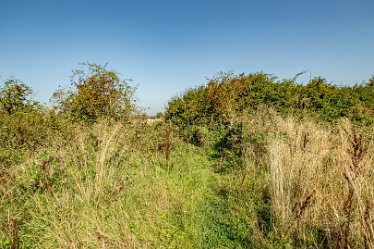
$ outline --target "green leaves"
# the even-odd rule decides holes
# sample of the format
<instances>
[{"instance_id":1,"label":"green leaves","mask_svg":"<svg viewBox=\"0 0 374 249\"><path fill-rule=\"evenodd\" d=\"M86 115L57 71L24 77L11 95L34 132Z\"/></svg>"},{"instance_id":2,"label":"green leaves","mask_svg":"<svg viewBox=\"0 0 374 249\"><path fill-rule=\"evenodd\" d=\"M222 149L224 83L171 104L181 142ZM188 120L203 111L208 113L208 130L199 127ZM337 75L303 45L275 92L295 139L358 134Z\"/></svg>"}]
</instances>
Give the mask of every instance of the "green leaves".
<instances>
[{"instance_id":1,"label":"green leaves","mask_svg":"<svg viewBox=\"0 0 374 249\"><path fill-rule=\"evenodd\" d=\"M3 87L0 90L0 112L5 113L10 115L19 112L27 112L33 110L37 105L37 103L31 100L31 96L33 92L32 89L22 82L13 78L11 78L5 82Z\"/></svg>"},{"instance_id":2,"label":"green leaves","mask_svg":"<svg viewBox=\"0 0 374 249\"><path fill-rule=\"evenodd\" d=\"M135 89L131 87L123 80L121 81L117 72L107 70L106 65L102 66L90 63L82 63L80 69L73 70L73 74L71 77L71 84L74 89L69 91L62 92L58 92L54 95L58 100L58 107L60 111L68 113L75 119L83 120L88 123L92 123L101 117L110 117L116 119L128 118L135 108L134 106L133 95Z\"/></svg>"},{"instance_id":3,"label":"green leaves","mask_svg":"<svg viewBox=\"0 0 374 249\"><path fill-rule=\"evenodd\" d=\"M166 113L166 119L176 124L182 125L197 124L230 123L230 117L237 115L245 111L251 111L256 109L261 106L270 107L283 114L299 114L303 115L307 112L318 115L323 120L331 122L335 122L342 117L346 117L356 124L361 125L368 125L374 123L374 96L373 77L367 83L353 87L341 87L335 86L327 82L324 78L318 77L312 79L307 85L295 84L296 79L278 81L276 77L262 73L255 73L246 75L242 74L238 76L231 75L211 80L207 85L186 91L182 96L172 99L169 103Z\"/></svg>"}]
</instances>

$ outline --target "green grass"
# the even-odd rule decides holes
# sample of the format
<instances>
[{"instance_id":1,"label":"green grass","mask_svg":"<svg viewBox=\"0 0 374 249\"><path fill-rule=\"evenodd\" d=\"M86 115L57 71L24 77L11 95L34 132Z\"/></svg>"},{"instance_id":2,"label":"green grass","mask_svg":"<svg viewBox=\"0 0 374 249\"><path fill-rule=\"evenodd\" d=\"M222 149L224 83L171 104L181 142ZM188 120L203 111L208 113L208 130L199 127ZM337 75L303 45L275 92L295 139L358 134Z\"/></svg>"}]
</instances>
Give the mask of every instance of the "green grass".
<instances>
[{"instance_id":1,"label":"green grass","mask_svg":"<svg viewBox=\"0 0 374 249\"><path fill-rule=\"evenodd\" d=\"M55 144L48 148L41 148L34 153L30 153L22 162L16 161L11 165L9 181L1 187L2 193L1 218L3 229L1 240L2 245L10 244L10 229L6 221L10 218L17 220L17 237L21 248L110 248L136 247L159 248L205 248L235 246L230 241L236 239L230 237L233 233L230 223L225 217L226 202L216 195L218 180L213 170L213 162L206 150L178 140L174 141L170 163L166 164L163 151L159 148L162 143L162 129L144 126L140 128L128 125L99 123L91 128L76 126L72 141L64 141L64 137L56 138ZM48 163L44 172L41 167L44 161ZM62 148L61 143L68 143Z\"/></svg>"},{"instance_id":2,"label":"green grass","mask_svg":"<svg viewBox=\"0 0 374 249\"><path fill-rule=\"evenodd\" d=\"M292 117L284 118L270 110L253 115L247 114L234 119L235 123L225 129L212 129L202 126L194 126L189 129L172 128L170 162L165 161L165 134L166 124L159 122L149 125L139 119L131 123L102 120L91 126L72 123L62 118L48 117L32 117L27 114L0 120L0 134L4 135L1 141L0 188L0 248L332 248L336 246L337 235L345 216L344 202L347 195L346 183L343 174L347 172L352 155L352 137L355 131L347 119L336 126L309 121L301 122ZM372 211L369 205L373 195L371 185L373 174L371 153L374 149L371 139L373 131L368 127L362 130L364 146L360 175L355 186L359 190L354 194L352 227L348 241L351 246L358 248L371 239L370 226ZM314 188L315 194L306 206L300 219L295 219L298 211ZM361 221L360 211L367 209L367 223Z\"/></svg>"}]
</instances>

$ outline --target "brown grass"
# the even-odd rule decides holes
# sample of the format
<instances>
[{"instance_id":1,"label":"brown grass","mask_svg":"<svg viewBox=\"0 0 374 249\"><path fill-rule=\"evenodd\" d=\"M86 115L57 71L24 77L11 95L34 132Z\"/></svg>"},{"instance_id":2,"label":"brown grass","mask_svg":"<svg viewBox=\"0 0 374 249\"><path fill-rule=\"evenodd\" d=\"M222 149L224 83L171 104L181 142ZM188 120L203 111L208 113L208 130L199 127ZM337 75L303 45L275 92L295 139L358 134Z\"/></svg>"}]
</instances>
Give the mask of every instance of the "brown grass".
<instances>
[{"instance_id":1,"label":"brown grass","mask_svg":"<svg viewBox=\"0 0 374 249\"><path fill-rule=\"evenodd\" d=\"M270 111L270 113L257 115L255 120L244 120L245 130L250 134L256 133L265 134L269 168L264 186L270 190L272 210L275 216L272 232L274 238L293 241L296 233L296 241L302 241L298 246L308 247L306 243L318 248L322 245L331 248L373 248L373 229L372 204L374 193L373 187L374 177L374 145L371 139L374 130L369 129L356 131L348 120L342 120L339 125L319 124L309 120L297 121L292 118L282 118ZM254 156L246 157L246 161L254 161Z\"/></svg>"}]
</instances>

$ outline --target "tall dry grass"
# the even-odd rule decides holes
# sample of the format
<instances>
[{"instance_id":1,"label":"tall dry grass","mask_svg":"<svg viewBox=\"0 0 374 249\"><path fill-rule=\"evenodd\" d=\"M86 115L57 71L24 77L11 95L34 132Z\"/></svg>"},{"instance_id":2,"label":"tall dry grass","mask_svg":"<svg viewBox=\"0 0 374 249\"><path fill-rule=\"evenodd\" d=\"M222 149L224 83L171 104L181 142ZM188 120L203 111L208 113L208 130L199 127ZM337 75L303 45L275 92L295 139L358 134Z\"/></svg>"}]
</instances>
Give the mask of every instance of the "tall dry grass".
<instances>
[{"instance_id":1,"label":"tall dry grass","mask_svg":"<svg viewBox=\"0 0 374 249\"><path fill-rule=\"evenodd\" d=\"M263 134L266 154L262 155L262 163L253 163L259 160L254 148L253 144L247 143L243 149L245 155L247 171L256 172L257 176L252 174L252 179L259 176L261 171L264 176L262 181L257 187L269 192L271 212L273 216L271 224L271 235L264 236L263 231L256 233L265 241L272 237L271 241L287 241L295 247L316 248L326 247L331 248L374 248L374 211L373 207L374 193L374 156L373 129L360 129L353 127L349 121L343 119L337 127L329 124L318 124L314 121L306 119L299 121L292 117L282 118L271 111L256 114L255 119L247 118L239 118L244 125L244 132L246 137L256 134Z\"/></svg>"}]
</instances>

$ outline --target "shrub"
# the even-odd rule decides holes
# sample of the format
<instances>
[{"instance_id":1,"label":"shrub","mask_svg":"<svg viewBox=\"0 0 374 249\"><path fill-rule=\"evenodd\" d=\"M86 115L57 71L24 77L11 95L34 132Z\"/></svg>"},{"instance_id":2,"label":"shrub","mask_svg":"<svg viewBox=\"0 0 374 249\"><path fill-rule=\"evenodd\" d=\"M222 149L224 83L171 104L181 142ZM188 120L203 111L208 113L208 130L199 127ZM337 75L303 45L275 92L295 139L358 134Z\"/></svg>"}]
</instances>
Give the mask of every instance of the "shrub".
<instances>
[{"instance_id":1,"label":"shrub","mask_svg":"<svg viewBox=\"0 0 374 249\"><path fill-rule=\"evenodd\" d=\"M278 112L284 115L290 114L305 115L306 113L317 114L322 120L335 123L342 117L348 117L355 125L370 125L374 123L374 88L372 85L373 79L370 79L368 83L351 87L346 86L342 87L335 86L327 82L326 79L319 77L314 78L306 85L296 84L294 80L285 80L279 81L276 77L262 73L255 73L246 75L242 74L238 76L229 75L225 75L209 81L207 85L186 91L182 96L173 98L169 103L166 112L166 119L180 126L187 125L212 125L218 123L229 125L233 124L233 117L237 114L247 111L257 110L260 106L271 107Z\"/></svg>"},{"instance_id":2,"label":"shrub","mask_svg":"<svg viewBox=\"0 0 374 249\"><path fill-rule=\"evenodd\" d=\"M86 63L82 63L80 69L73 70L73 74L71 77L71 85L76 89L66 91L60 90L55 92L53 98L57 104L57 109L61 112L70 114L75 119L83 120L88 123L92 123L101 117L110 117L116 119L128 118L134 110L134 105L133 94L135 89L129 86L126 81L120 79L118 72L107 70L106 65L102 66L96 64Z\"/></svg>"},{"instance_id":3,"label":"shrub","mask_svg":"<svg viewBox=\"0 0 374 249\"><path fill-rule=\"evenodd\" d=\"M12 78L4 82L4 86L0 90L0 113L5 113L10 115L19 112L28 112L36 109L38 103L32 100L31 96L33 92L31 88L19 80Z\"/></svg>"}]
</instances>

